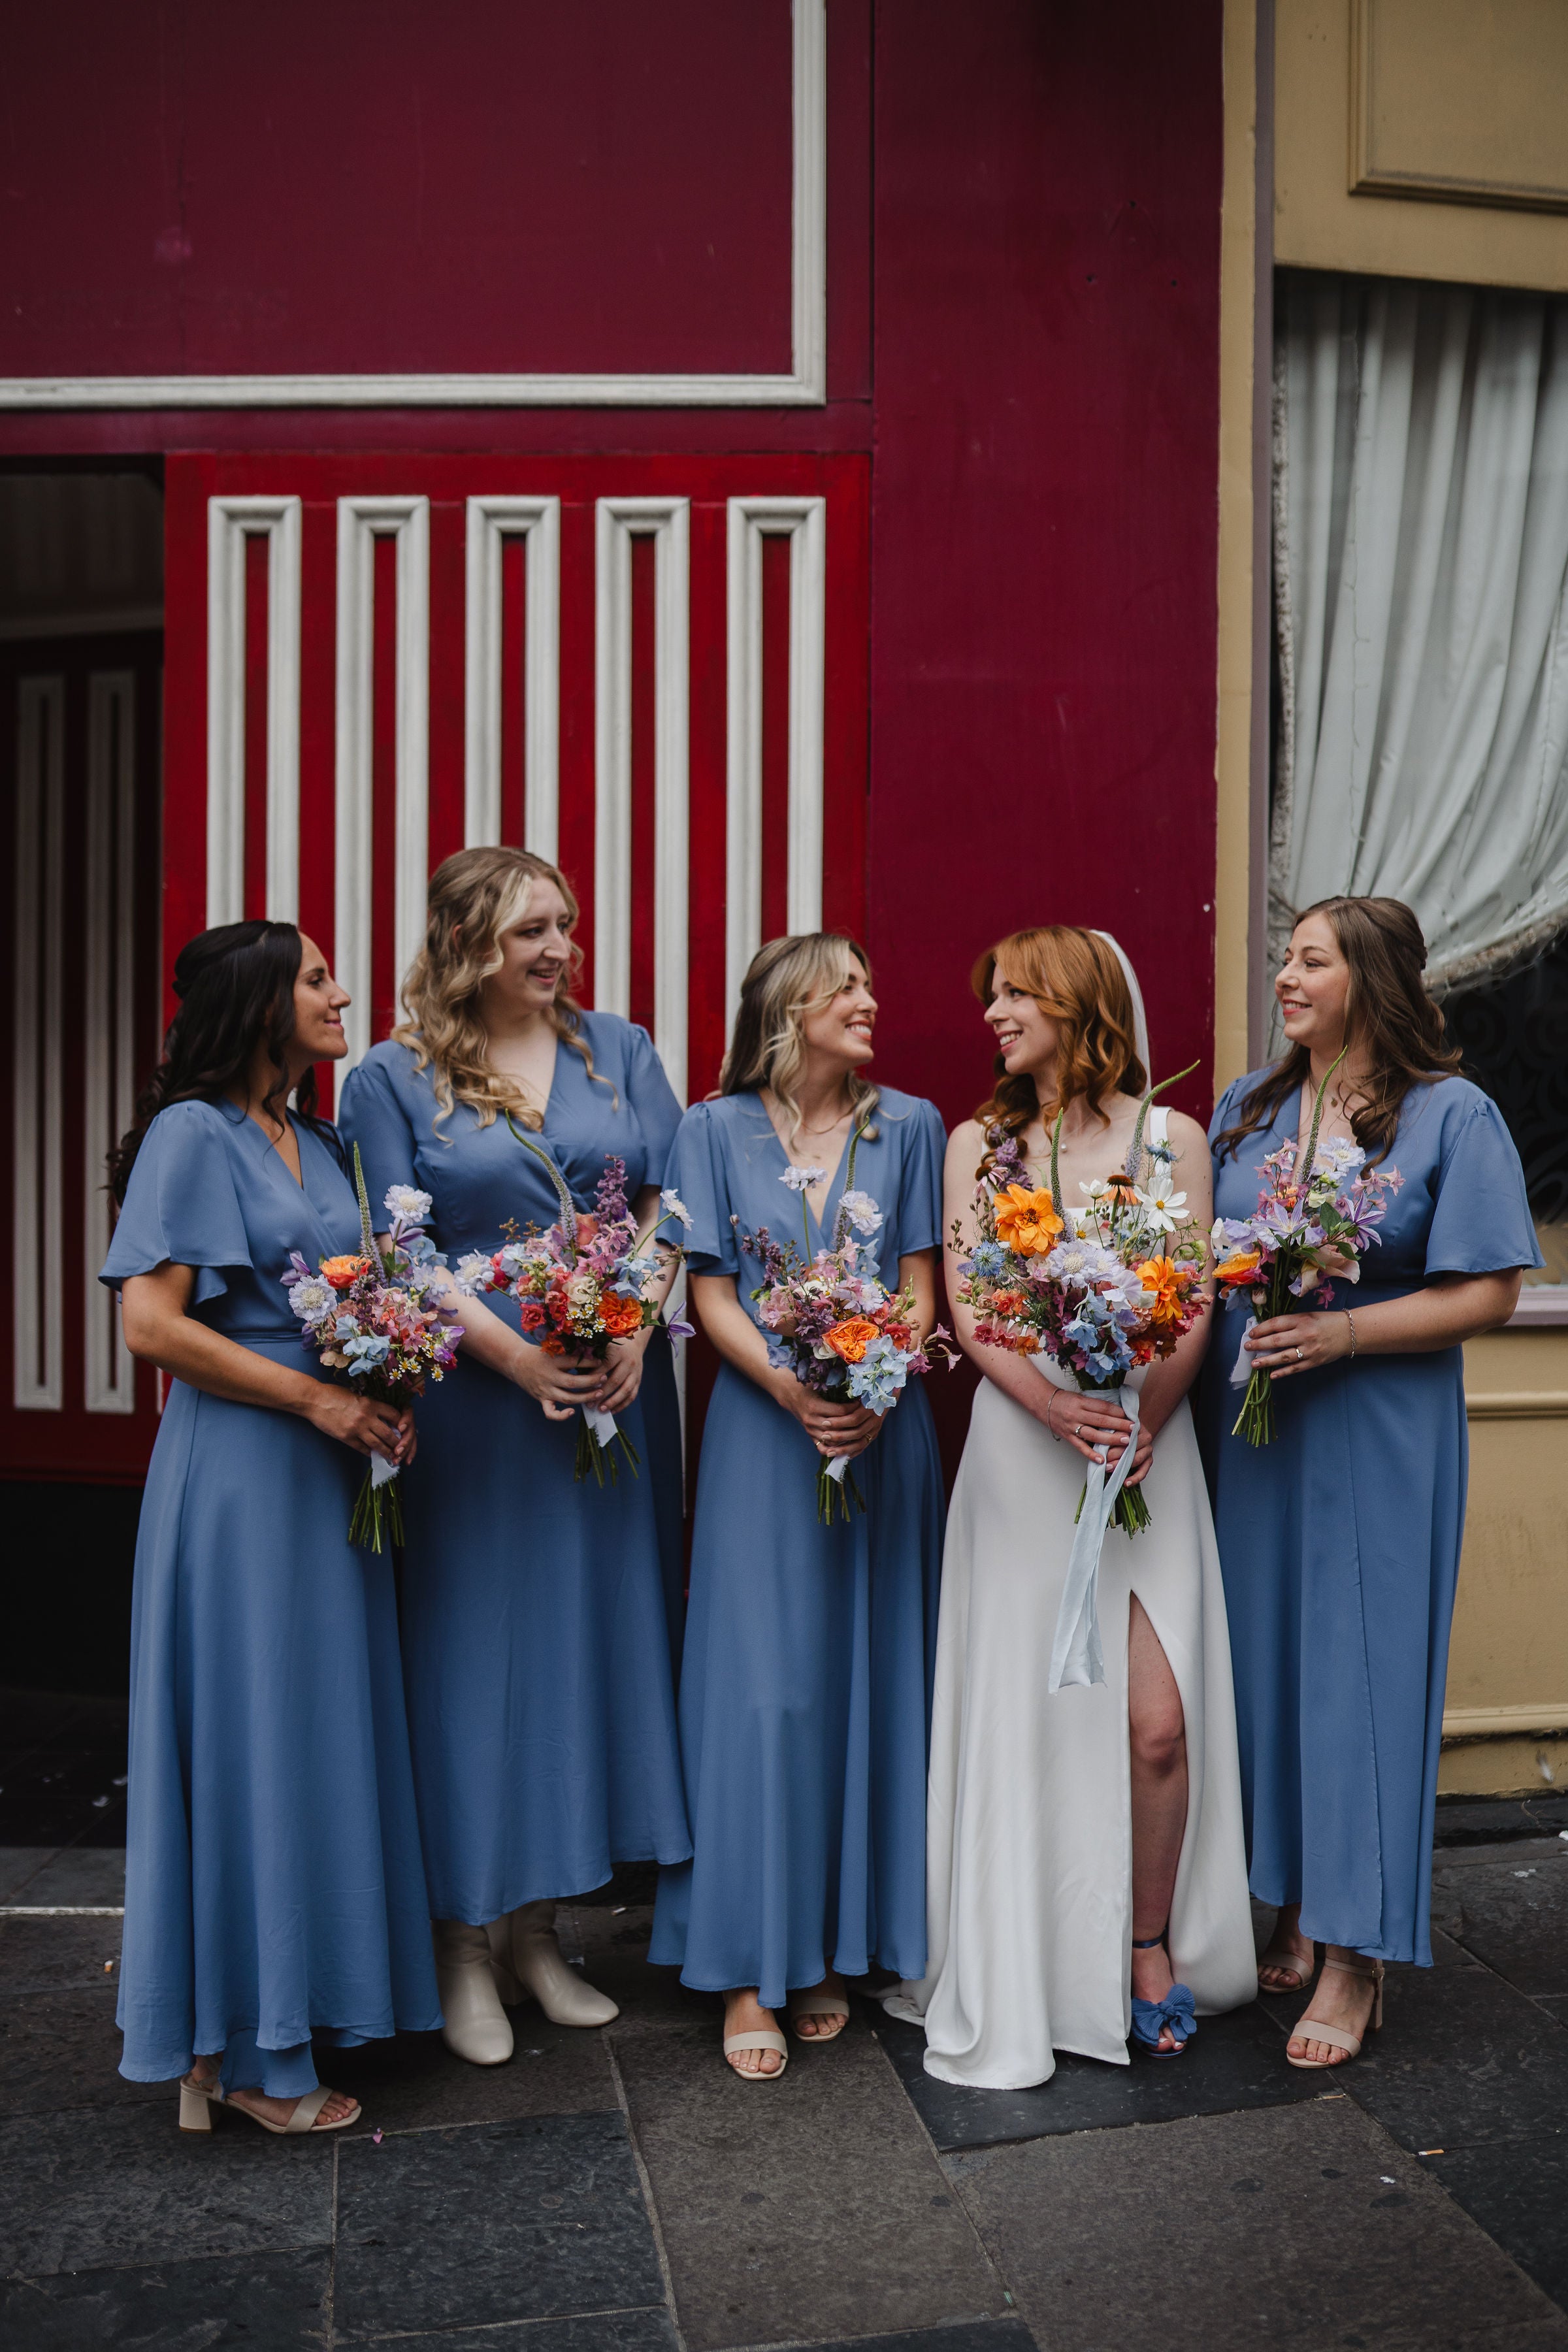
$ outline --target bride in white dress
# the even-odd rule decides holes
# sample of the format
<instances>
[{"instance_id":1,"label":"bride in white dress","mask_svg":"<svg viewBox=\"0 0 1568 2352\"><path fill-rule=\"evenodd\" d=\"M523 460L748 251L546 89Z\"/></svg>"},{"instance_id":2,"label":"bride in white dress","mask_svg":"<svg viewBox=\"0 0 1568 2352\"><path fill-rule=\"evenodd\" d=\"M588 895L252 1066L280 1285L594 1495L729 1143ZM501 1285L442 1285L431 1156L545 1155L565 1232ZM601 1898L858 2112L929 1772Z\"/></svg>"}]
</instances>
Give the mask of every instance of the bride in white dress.
<instances>
[{"instance_id":1,"label":"bride in white dress","mask_svg":"<svg viewBox=\"0 0 1568 2352\"><path fill-rule=\"evenodd\" d=\"M1207 1344L1207 1315L1166 1360L1133 1376L1142 1408L1131 1480L1142 1480L1152 1524L1134 1538L1109 1530L1100 1569L1099 1612L1106 1681L1047 1693L1047 1678L1079 1493L1096 1445L1117 1460L1131 1425L1109 1400L1082 1392L1053 1365L978 1344L968 1310L955 1307L958 1338L984 1371L948 1518L941 1604L928 1810L929 1976L887 1999L892 2014L924 2021L927 2072L958 2085L1023 2088L1049 2079L1058 2049L1125 2064L1132 2028L1159 2057L1177 2057L1199 2016L1237 2007L1256 1995L1229 1650L1219 1564L1186 1395ZM1013 935L984 959L974 977L998 1049L994 1098L952 1135L946 1160L946 1223L971 1240L976 1177L998 1129L1016 1136L1033 1184L1048 1181L1048 1130L1066 1090L1060 1164L1063 1198L1120 1166L1131 1142L1148 1052L1132 969L1106 935L1058 926ZM1205 1233L1210 1222L1210 1155L1203 1129L1177 1112L1151 1115L1150 1139L1174 1146L1174 1184Z\"/></svg>"}]
</instances>

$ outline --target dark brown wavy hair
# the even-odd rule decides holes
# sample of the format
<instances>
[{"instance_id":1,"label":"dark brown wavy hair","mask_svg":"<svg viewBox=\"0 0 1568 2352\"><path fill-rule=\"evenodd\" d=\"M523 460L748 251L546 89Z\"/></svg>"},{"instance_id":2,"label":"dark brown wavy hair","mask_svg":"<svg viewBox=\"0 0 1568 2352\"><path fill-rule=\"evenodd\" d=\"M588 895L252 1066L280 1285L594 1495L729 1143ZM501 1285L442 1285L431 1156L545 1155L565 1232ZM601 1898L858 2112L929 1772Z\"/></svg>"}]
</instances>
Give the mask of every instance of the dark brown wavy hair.
<instances>
[{"instance_id":1,"label":"dark brown wavy hair","mask_svg":"<svg viewBox=\"0 0 1568 2352\"><path fill-rule=\"evenodd\" d=\"M1105 1097L1120 1092L1141 1096L1150 1081L1136 1051L1134 1013L1125 973L1110 944L1090 929L1057 925L1021 930L1006 937L980 958L972 973L972 986L983 1004L990 1003L997 977L1035 999L1058 1027L1057 1098L1047 1104L1040 1099L1033 1076L1007 1073L1004 1055L995 1055L994 1092L973 1115L989 1140L983 1168L991 1165L990 1137L1019 1137L1037 1114L1047 1118L1079 1098L1106 1124Z\"/></svg>"},{"instance_id":2,"label":"dark brown wavy hair","mask_svg":"<svg viewBox=\"0 0 1568 2352\"><path fill-rule=\"evenodd\" d=\"M1344 1034L1364 1054L1369 1066L1351 1122L1356 1140L1373 1164L1386 1157L1394 1141L1403 1104L1411 1087L1458 1073L1462 1053L1445 1044L1445 1015L1424 984L1426 945L1417 918L1405 903L1388 898L1340 896L1316 902L1296 916L1296 925L1315 914L1326 917L1350 971ZM1234 1157L1250 1134L1268 1129L1289 1095L1310 1083L1310 1055L1306 1046L1295 1045L1266 1071L1239 1104L1235 1120L1215 1139L1215 1154Z\"/></svg>"},{"instance_id":3,"label":"dark brown wavy hair","mask_svg":"<svg viewBox=\"0 0 1568 2352\"><path fill-rule=\"evenodd\" d=\"M164 1038L161 1060L137 1099L132 1125L108 1156L109 1183L115 1201L122 1202L135 1159L153 1118L172 1104L190 1100L220 1102L237 1082L247 1082L258 1045L264 1045L277 1076L263 1107L280 1118L289 1091L284 1049L295 1032L294 993L302 951L300 934L293 923L253 919L214 928L186 941L175 961L172 986L180 1003ZM318 1117L315 1073L311 1066L294 1088L294 1109L300 1121L323 1138L342 1160L336 1130Z\"/></svg>"}]
</instances>

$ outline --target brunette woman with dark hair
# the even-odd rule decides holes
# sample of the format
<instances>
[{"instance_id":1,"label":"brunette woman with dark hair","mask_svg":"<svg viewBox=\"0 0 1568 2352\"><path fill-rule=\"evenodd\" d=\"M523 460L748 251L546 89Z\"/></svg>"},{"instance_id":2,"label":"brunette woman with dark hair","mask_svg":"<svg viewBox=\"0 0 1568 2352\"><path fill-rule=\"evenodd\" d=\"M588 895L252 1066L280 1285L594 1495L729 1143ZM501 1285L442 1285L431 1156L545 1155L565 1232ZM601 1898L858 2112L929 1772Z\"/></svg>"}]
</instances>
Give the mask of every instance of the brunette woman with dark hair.
<instances>
[{"instance_id":1,"label":"brunette woman with dark hair","mask_svg":"<svg viewBox=\"0 0 1568 2352\"><path fill-rule=\"evenodd\" d=\"M170 1378L141 1514L133 1601L126 1910L119 2011L125 2076L145 2082L181 2076L181 2127L207 2131L215 2101L237 2105L272 2132L327 2131L354 2121L358 2104L317 2084L310 2037L343 2046L439 2023L403 1701L391 1560L353 1550L346 1536L365 1454L406 1462L414 1451L411 1415L331 1382L305 1349L283 1281L295 1251L313 1263L360 1250L360 1219L332 1130L314 1116L313 1065L346 1052L341 1013L350 999L293 924L250 921L214 929L187 943L174 964L175 1013L161 1061L110 1165L121 1212L101 1279L121 1291L127 1345Z\"/></svg>"},{"instance_id":2,"label":"brunette woman with dark hair","mask_svg":"<svg viewBox=\"0 0 1568 2352\"><path fill-rule=\"evenodd\" d=\"M1431 1964L1428 1927L1432 1839L1448 1640L1464 1517L1467 1439L1461 1344L1511 1315L1524 1267L1541 1264L1518 1155L1495 1104L1462 1077L1423 979L1426 946L1413 911L1392 898L1332 898L1300 916L1275 987L1288 1047L1279 1063L1236 1081L1218 1103L1211 1128L1217 1214L1240 1220L1257 1208L1264 1155L1308 1140L1316 1097L1325 1087L1320 1140L1350 1140L1402 1181L1353 1289L1340 1260L1299 1312L1248 1325L1222 1324L1205 1372L1201 1414L1230 1621L1253 1895L1279 1912L1258 1979L1264 1992L1298 1992L1312 1979L1317 1938L1327 1948L1321 1980L1287 2049L1292 2065L1326 2068L1352 2059L1381 2014L1384 1962ZM1258 1450L1232 1431L1250 1366L1282 1382L1275 1442Z\"/></svg>"}]
</instances>

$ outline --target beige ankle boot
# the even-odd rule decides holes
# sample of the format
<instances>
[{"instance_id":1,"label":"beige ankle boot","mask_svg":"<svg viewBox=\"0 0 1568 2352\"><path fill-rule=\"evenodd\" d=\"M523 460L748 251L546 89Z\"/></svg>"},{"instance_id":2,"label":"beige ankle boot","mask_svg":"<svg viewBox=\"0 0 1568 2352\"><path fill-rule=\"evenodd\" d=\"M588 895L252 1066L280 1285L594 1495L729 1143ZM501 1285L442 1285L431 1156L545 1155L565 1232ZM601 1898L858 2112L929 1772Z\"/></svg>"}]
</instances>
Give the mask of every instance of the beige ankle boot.
<instances>
[{"instance_id":1,"label":"beige ankle boot","mask_svg":"<svg viewBox=\"0 0 1568 2352\"><path fill-rule=\"evenodd\" d=\"M616 2003L590 1985L562 1956L554 1929L555 1901L540 1901L521 1906L491 1925L487 1931L499 1999L510 2003L531 1994L552 2022L577 2027L601 2027L619 2014Z\"/></svg>"},{"instance_id":2,"label":"beige ankle boot","mask_svg":"<svg viewBox=\"0 0 1568 2352\"><path fill-rule=\"evenodd\" d=\"M495 2065L511 2059L513 2049L513 2032L500 2003L490 1966L490 1952L486 1928L459 1921L447 1920L433 1922L437 1977L443 2014L443 2040L456 2055L478 2065Z\"/></svg>"}]
</instances>

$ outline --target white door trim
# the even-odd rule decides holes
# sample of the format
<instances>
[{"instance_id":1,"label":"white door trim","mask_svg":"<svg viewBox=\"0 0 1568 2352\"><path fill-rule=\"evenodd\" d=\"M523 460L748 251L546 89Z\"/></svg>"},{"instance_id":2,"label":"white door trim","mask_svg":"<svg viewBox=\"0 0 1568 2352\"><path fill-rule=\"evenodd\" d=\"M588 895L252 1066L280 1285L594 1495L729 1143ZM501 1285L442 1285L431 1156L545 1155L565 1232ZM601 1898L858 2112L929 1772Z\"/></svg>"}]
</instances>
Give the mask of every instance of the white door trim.
<instances>
[{"instance_id":1,"label":"white door trim","mask_svg":"<svg viewBox=\"0 0 1568 2352\"><path fill-rule=\"evenodd\" d=\"M492 845L500 843L502 548L507 536L521 537L526 550L526 592L523 647L525 730L524 733L524 846L552 864L557 860L559 823L559 709L560 498L477 496L467 500L465 846Z\"/></svg>"},{"instance_id":2,"label":"white door trim","mask_svg":"<svg viewBox=\"0 0 1568 2352\"><path fill-rule=\"evenodd\" d=\"M268 705L266 914L271 920L294 921L298 918L301 569L301 499L294 495L214 497L208 500L207 782L206 923L210 927L239 920L244 917L246 541L254 534L268 539Z\"/></svg>"}]
</instances>

